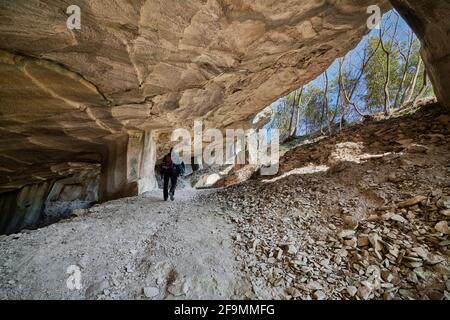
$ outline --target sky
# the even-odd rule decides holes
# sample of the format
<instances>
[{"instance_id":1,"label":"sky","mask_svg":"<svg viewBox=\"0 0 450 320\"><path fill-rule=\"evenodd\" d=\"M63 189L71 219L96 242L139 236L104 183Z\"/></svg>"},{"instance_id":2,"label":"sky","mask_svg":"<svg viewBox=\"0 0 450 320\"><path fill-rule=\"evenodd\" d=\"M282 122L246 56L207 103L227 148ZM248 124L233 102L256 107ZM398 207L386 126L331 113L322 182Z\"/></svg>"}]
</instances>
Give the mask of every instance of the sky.
<instances>
[{"instance_id":1,"label":"sky","mask_svg":"<svg viewBox=\"0 0 450 320\"><path fill-rule=\"evenodd\" d=\"M383 15L381 23L382 29L385 28L386 32L382 38L387 42L392 36L395 24L398 18L398 23L396 37L397 42L406 42L412 30L401 16L397 14L395 10L391 10ZM357 72L361 66L363 51L370 37L374 36L378 37L379 33L379 29L372 29L367 35L363 37L358 45L346 55L346 70L350 70L351 74ZM330 82L338 76L339 68L339 56L329 67L327 71ZM312 85L324 89L324 74L320 74L317 78L306 84L305 89L308 85ZM337 97L337 91L333 93L329 93L328 98L330 105L335 105ZM282 98L280 98L270 106L274 111L282 105ZM359 86L364 93L365 87L365 83L364 78L362 78ZM304 134L301 122L297 130L297 134ZM361 105L364 101L360 97L359 101L355 94L354 101ZM272 128L270 123L263 127L266 129ZM352 118L346 120L354 121L359 119L350 119ZM265 138L270 141L270 136ZM358 118L359 117L356 113L354 116Z\"/></svg>"},{"instance_id":2,"label":"sky","mask_svg":"<svg viewBox=\"0 0 450 320\"><path fill-rule=\"evenodd\" d=\"M378 36L380 30L374 29L364 37L357 46L346 55L346 62L351 61L353 68L359 67L361 63L361 58L363 50L368 40L372 36ZM384 35L384 39L391 38L393 27L397 18L395 10L392 10L383 15L381 24L387 27L389 31ZM410 29L405 20L400 17L398 27L396 39L403 41L407 40ZM329 79L334 79L339 71L339 61L338 63L339 57L328 67L327 71ZM308 84L323 88L324 86L324 75L322 74ZM281 104L281 98L272 104L272 107L275 108ZM332 105L336 97L330 96L329 99Z\"/></svg>"},{"instance_id":3,"label":"sky","mask_svg":"<svg viewBox=\"0 0 450 320\"><path fill-rule=\"evenodd\" d=\"M379 32L379 29L374 29L363 38L356 48L350 51L347 55L347 59L350 59L355 65L359 65L361 62L361 53L366 44L368 40L371 36L378 36ZM382 19L382 25L387 25L389 31L382 39L386 39L390 37L392 33L391 31L396 20L396 14L395 10L391 10L384 15ZM396 39L402 41L406 41L409 33L410 29L408 25L400 15ZM327 70L330 79L336 76L339 70L338 57ZM309 83L322 87L323 85L323 75L321 75Z\"/></svg>"}]
</instances>

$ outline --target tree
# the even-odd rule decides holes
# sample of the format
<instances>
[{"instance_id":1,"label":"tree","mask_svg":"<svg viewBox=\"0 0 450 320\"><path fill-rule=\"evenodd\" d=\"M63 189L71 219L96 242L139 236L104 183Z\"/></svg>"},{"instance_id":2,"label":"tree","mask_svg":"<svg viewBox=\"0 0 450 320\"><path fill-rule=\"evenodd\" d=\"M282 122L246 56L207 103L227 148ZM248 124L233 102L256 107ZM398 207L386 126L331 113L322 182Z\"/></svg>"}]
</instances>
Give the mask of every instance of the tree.
<instances>
[{"instance_id":1,"label":"tree","mask_svg":"<svg viewBox=\"0 0 450 320\"><path fill-rule=\"evenodd\" d=\"M400 100L403 90L406 79L409 73L408 73L410 66L411 57L413 53L414 37L412 30L409 30L407 44L405 45L399 45L399 51L398 51L401 56L403 60L403 64L402 68L403 72L399 86L395 97L394 106L396 108L400 107ZM406 52L404 52L403 48L405 48L406 46Z\"/></svg>"},{"instance_id":2,"label":"tree","mask_svg":"<svg viewBox=\"0 0 450 320\"><path fill-rule=\"evenodd\" d=\"M324 98L323 93L321 88L313 85L309 85L305 91L304 94L303 116L305 125L305 135L315 132L320 129L323 124L322 122L323 118L322 118L319 106L323 106L324 102Z\"/></svg>"},{"instance_id":3,"label":"tree","mask_svg":"<svg viewBox=\"0 0 450 320\"><path fill-rule=\"evenodd\" d=\"M371 37L368 42L369 50L373 54L373 58L368 63L367 67L364 72L364 76L366 84L367 90L365 94L365 102L370 113L382 110L390 112L390 107L392 103L390 93L391 92L395 91L396 83L399 83L399 76L398 72L399 68L398 52L393 50L393 41L386 42L382 41L381 42L379 37ZM378 43L382 44L378 49Z\"/></svg>"},{"instance_id":4,"label":"tree","mask_svg":"<svg viewBox=\"0 0 450 320\"><path fill-rule=\"evenodd\" d=\"M303 93L303 87L301 87L300 90L295 90L290 98L292 106L291 111L291 119L288 132L289 132L289 137L291 137L295 135L297 130L300 111L299 113L300 104Z\"/></svg>"},{"instance_id":5,"label":"tree","mask_svg":"<svg viewBox=\"0 0 450 320\"><path fill-rule=\"evenodd\" d=\"M386 115L406 104L416 103L418 99L434 94L428 78L425 67L420 55L420 42L408 26L394 10L383 18L382 27L379 31L374 31L357 46L357 48L338 60L327 70L310 84L300 88L280 100L277 105L273 123L281 130L284 137L291 137L297 134L304 135L320 131L323 135L327 126L328 134L332 134L333 129L337 123L341 129L347 121L358 121L365 116L375 112L383 111Z\"/></svg>"}]
</instances>

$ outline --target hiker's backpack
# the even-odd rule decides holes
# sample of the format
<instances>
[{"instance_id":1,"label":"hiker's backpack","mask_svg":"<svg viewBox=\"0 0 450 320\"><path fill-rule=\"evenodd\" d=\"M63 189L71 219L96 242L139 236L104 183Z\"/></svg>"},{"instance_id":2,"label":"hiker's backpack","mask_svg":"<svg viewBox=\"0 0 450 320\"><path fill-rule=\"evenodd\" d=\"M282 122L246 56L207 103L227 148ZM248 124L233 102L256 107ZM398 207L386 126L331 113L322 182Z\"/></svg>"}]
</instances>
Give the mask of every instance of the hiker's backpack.
<instances>
[{"instance_id":1,"label":"hiker's backpack","mask_svg":"<svg viewBox=\"0 0 450 320\"><path fill-rule=\"evenodd\" d=\"M168 154L164 159L163 165L163 169L168 171L172 169L173 168L173 164L172 159L170 154Z\"/></svg>"}]
</instances>

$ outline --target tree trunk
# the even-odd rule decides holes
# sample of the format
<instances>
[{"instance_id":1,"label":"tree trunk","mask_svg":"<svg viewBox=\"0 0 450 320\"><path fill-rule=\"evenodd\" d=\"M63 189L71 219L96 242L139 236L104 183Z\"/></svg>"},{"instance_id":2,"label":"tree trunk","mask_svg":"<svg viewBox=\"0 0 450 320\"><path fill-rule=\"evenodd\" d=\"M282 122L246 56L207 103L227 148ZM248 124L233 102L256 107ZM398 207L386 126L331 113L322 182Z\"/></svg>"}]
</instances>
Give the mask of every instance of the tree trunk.
<instances>
[{"instance_id":1,"label":"tree trunk","mask_svg":"<svg viewBox=\"0 0 450 320\"><path fill-rule=\"evenodd\" d=\"M323 129L323 123L325 119L325 115L329 131L331 135L331 133L328 115L328 73L326 70L324 73L324 86L325 84L324 91L324 97L322 109L321 120L321 133L324 134Z\"/></svg>"},{"instance_id":2,"label":"tree trunk","mask_svg":"<svg viewBox=\"0 0 450 320\"><path fill-rule=\"evenodd\" d=\"M410 102L412 99L417 83L418 78L420 73L420 69L422 66L422 61L420 58L419 60L415 74L406 99L406 103Z\"/></svg>"},{"instance_id":3,"label":"tree trunk","mask_svg":"<svg viewBox=\"0 0 450 320\"><path fill-rule=\"evenodd\" d=\"M294 114L291 122L290 137L295 136L296 136L296 134L299 122L300 116L300 104L303 94L304 87L302 87L297 97L297 99L296 101L294 96L294 100L297 114L296 113L296 117L294 117Z\"/></svg>"},{"instance_id":4,"label":"tree trunk","mask_svg":"<svg viewBox=\"0 0 450 320\"><path fill-rule=\"evenodd\" d=\"M359 110L359 109L351 100L351 99L348 94L346 89L344 80L344 76L343 75L340 77L341 85L341 90L345 99L345 105L350 104L358 114L362 117L366 116ZM352 90L352 94L355 92L356 84L355 84ZM364 64L363 63L362 68L365 68L366 64ZM343 61L343 65L345 61L345 59L344 58ZM342 69L341 67L340 72L342 72L343 68ZM360 78L356 80L359 81Z\"/></svg>"},{"instance_id":5,"label":"tree trunk","mask_svg":"<svg viewBox=\"0 0 450 320\"><path fill-rule=\"evenodd\" d=\"M427 72L426 68L424 68L423 77L423 84L421 89L417 96L414 99L413 104L415 105L417 103L418 99L424 95L428 85L428 79Z\"/></svg>"},{"instance_id":6,"label":"tree trunk","mask_svg":"<svg viewBox=\"0 0 450 320\"><path fill-rule=\"evenodd\" d=\"M380 28L379 34L381 45L381 47L384 52L386 56L386 71L384 89L384 96L385 94L384 103L384 112L386 116L390 115L391 113L390 96L389 88L391 71L390 65L391 59L391 53L384 44L383 35L382 29ZM397 31L398 29L399 17L397 14L397 20L395 24L390 43L392 44L396 36Z\"/></svg>"},{"instance_id":7,"label":"tree trunk","mask_svg":"<svg viewBox=\"0 0 450 320\"><path fill-rule=\"evenodd\" d=\"M341 95L341 80L340 78L342 74L342 69L341 71L342 65L342 63L340 59L339 61L339 65L338 84L338 89L336 101L335 107L335 111L331 120L331 123L334 123L339 110L340 101Z\"/></svg>"},{"instance_id":8,"label":"tree trunk","mask_svg":"<svg viewBox=\"0 0 450 320\"><path fill-rule=\"evenodd\" d=\"M408 50L406 56L404 56L405 62L405 66L403 72L402 78L394 101L395 101L394 108L399 108L400 106L400 101L399 101L403 88L406 78L407 73L409 68L409 62L410 60L413 43L414 43L412 34L410 34L409 37L409 43Z\"/></svg>"},{"instance_id":9,"label":"tree trunk","mask_svg":"<svg viewBox=\"0 0 450 320\"><path fill-rule=\"evenodd\" d=\"M339 97L341 96L342 92L342 88L343 82L342 77L343 79L343 64L344 66L345 57L340 59L339 60L339 74L338 81L339 89L338 93ZM345 117L347 106L347 102L343 101L341 104L341 117L339 123L339 130L342 131L343 125L345 121Z\"/></svg>"},{"instance_id":10,"label":"tree trunk","mask_svg":"<svg viewBox=\"0 0 450 320\"><path fill-rule=\"evenodd\" d=\"M386 116L390 115L390 95L389 91L390 75L390 52L385 46L381 29L380 30L380 35L381 47L386 56L386 69L385 73L384 94L384 112Z\"/></svg>"},{"instance_id":11,"label":"tree trunk","mask_svg":"<svg viewBox=\"0 0 450 320\"><path fill-rule=\"evenodd\" d=\"M289 125L288 132L288 137L291 137L291 134L293 125L293 121L295 113L295 105L296 95L296 91L294 91L294 95L293 100L291 106L291 110L290 114L291 114Z\"/></svg>"},{"instance_id":12,"label":"tree trunk","mask_svg":"<svg viewBox=\"0 0 450 320\"><path fill-rule=\"evenodd\" d=\"M368 64L374 56L378 50L381 44L381 40L379 39L377 46L369 55L365 49L364 54L362 61L359 73L355 80L349 94L347 91L345 85L344 79L344 75L342 73L341 80L341 90L343 97L344 101L343 107L345 104L345 110L347 110L347 106L350 104L353 108L360 116L364 117L365 115L363 114L352 100L358 86L364 74L364 72ZM343 65L343 69L339 71L341 71L346 68L344 67L345 63L345 56L342 61Z\"/></svg>"}]
</instances>

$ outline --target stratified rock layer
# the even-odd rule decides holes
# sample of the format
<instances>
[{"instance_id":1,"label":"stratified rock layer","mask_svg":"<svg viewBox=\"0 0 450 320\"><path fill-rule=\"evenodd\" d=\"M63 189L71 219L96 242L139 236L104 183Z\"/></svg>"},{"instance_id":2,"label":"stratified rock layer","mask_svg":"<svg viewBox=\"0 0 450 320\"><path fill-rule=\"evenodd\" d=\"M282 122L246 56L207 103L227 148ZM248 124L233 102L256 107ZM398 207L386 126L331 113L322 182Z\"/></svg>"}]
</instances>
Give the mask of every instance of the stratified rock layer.
<instances>
[{"instance_id":1,"label":"stratified rock layer","mask_svg":"<svg viewBox=\"0 0 450 320\"><path fill-rule=\"evenodd\" d=\"M66 25L68 17L66 10L73 1L53 1L20 0L16 1L0 1L0 98L0 149L1 191L6 191L59 175L50 169L51 164L70 161L111 163L108 154L111 150L110 141L120 140L131 131L152 131L159 146L168 139L167 133L177 127L191 127L193 120L202 118L207 127L249 127L248 120L270 103L318 75L336 58L355 46L366 32L367 8L374 1L298 1L213 0L207 1L124 1L82 1L79 5L81 9L81 30L69 30ZM375 1L387 7L385 1Z\"/></svg>"}]
</instances>

